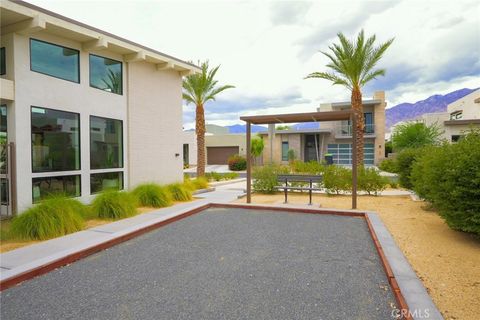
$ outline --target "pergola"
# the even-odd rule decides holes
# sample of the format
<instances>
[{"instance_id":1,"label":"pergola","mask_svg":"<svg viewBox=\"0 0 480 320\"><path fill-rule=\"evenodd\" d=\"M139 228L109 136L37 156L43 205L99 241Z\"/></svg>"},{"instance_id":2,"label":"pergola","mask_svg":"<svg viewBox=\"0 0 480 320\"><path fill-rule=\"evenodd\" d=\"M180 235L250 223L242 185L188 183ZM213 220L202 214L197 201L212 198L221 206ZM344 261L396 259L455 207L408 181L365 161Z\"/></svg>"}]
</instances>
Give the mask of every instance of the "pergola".
<instances>
[{"instance_id":1,"label":"pergola","mask_svg":"<svg viewBox=\"0 0 480 320\"><path fill-rule=\"evenodd\" d=\"M251 124L259 125L264 124L268 124L312 122L330 121L351 120L353 128L356 128L356 123L353 111L349 110L335 111L303 113L285 114L267 115L247 116L240 117L240 119L246 122L246 137L247 159L247 203L251 203L251 150ZM357 153L356 130L352 130L352 209L356 209L357 205Z\"/></svg>"}]
</instances>

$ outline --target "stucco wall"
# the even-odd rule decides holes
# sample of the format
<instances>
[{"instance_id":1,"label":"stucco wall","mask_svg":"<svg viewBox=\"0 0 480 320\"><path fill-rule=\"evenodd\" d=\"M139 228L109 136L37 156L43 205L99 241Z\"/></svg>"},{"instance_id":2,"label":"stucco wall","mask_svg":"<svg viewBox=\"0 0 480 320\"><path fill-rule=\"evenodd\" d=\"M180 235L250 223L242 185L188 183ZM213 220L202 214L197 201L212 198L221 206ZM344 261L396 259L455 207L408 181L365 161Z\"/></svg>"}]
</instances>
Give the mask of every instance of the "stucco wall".
<instances>
[{"instance_id":1,"label":"stucco wall","mask_svg":"<svg viewBox=\"0 0 480 320\"><path fill-rule=\"evenodd\" d=\"M246 154L246 138L245 134L216 134L212 135L205 135L205 147L238 146L239 148L239 154L245 156Z\"/></svg>"},{"instance_id":2,"label":"stucco wall","mask_svg":"<svg viewBox=\"0 0 480 320\"><path fill-rule=\"evenodd\" d=\"M182 79L178 72L172 71L157 71L155 65L144 62L128 63L128 113L129 123L128 127L129 169L130 187L146 182L169 183L182 180L183 159L182 154L183 137L182 132Z\"/></svg>"},{"instance_id":3,"label":"stucco wall","mask_svg":"<svg viewBox=\"0 0 480 320\"><path fill-rule=\"evenodd\" d=\"M474 100L480 98L480 89L479 89L453 102L446 107L449 114L456 111L462 110L463 115L462 119L480 119L480 104L474 102Z\"/></svg>"},{"instance_id":4,"label":"stucco wall","mask_svg":"<svg viewBox=\"0 0 480 320\"><path fill-rule=\"evenodd\" d=\"M182 145L184 144L188 144L189 146L189 159L188 163L191 165L196 165L197 163L197 143L196 138L195 131L184 131L183 134L183 140ZM182 158L183 160L183 155Z\"/></svg>"},{"instance_id":5,"label":"stucco wall","mask_svg":"<svg viewBox=\"0 0 480 320\"><path fill-rule=\"evenodd\" d=\"M9 108L9 138L16 142L16 165L17 203L19 213L32 203L32 177L52 176L51 173L32 173L31 142L31 106L35 106L79 113L80 121L81 171L56 172L55 175L81 174L81 187L82 195L81 200L90 201L90 173L99 172L90 169L89 117L92 115L122 120L124 128L124 136L126 135L127 119L127 102L126 95L118 95L103 91L89 86L89 52L83 51L80 43L41 32L39 32L29 37L17 34L13 35L14 39L14 65L15 95L14 108ZM30 71L30 63L29 40L31 38L42 40L80 50L80 83L71 82L35 72ZM91 52L118 60L122 60L121 56L104 51L98 52ZM124 147L124 163L125 171L128 166L128 158ZM125 172L125 185L128 185L128 176ZM124 80L126 76L126 71L124 67Z\"/></svg>"}]
</instances>

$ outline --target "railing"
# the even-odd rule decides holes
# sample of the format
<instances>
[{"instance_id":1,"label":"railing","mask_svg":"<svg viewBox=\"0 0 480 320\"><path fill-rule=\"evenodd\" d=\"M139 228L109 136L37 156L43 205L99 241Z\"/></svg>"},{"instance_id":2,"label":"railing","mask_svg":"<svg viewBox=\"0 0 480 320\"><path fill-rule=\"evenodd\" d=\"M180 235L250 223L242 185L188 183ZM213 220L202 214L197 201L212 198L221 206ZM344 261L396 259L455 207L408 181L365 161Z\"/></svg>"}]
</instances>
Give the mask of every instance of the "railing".
<instances>
[{"instance_id":1,"label":"railing","mask_svg":"<svg viewBox=\"0 0 480 320\"><path fill-rule=\"evenodd\" d=\"M346 124L342 125L338 125L336 128L336 134L340 136L352 136L352 125L350 124ZM364 129L364 134L367 135L373 135L375 132L375 125L373 124L365 124Z\"/></svg>"}]
</instances>

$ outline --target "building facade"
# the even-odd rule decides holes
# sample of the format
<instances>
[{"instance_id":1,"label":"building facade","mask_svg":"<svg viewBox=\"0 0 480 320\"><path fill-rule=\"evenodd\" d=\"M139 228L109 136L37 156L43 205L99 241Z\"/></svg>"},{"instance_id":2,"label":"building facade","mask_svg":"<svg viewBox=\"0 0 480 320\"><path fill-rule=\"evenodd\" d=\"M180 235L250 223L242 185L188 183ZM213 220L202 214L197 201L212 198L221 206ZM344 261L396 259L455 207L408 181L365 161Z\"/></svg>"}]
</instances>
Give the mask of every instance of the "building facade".
<instances>
[{"instance_id":1,"label":"building facade","mask_svg":"<svg viewBox=\"0 0 480 320\"><path fill-rule=\"evenodd\" d=\"M294 154L296 159L304 161L322 161L326 154L331 154L336 165L352 165L352 126L350 121L319 122L317 128L305 130L271 130L260 133L264 140L263 163L287 163L289 150ZM364 142L364 161L366 165L378 165L385 157L385 94L382 90L374 93L373 100L363 100L363 108L365 121ZM322 103L317 111L334 111L351 109L350 102Z\"/></svg>"},{"instance_id":2,"label":"building facade","mask_svg":"<svg viewBox=\"0 0 480 320\"><path fill-rule=\"evenodd\" d=\"M140 183L150 181L165 183L182 180L181 134L182 130L182 76L199 71L198 67L151 49L24 2L1 1L1 124L2 150L0 183L1 189L2 215L20 212L52 193L60 192L87 202L97 193L107 188L128 189Z\"/></svg>"}]
</instances>

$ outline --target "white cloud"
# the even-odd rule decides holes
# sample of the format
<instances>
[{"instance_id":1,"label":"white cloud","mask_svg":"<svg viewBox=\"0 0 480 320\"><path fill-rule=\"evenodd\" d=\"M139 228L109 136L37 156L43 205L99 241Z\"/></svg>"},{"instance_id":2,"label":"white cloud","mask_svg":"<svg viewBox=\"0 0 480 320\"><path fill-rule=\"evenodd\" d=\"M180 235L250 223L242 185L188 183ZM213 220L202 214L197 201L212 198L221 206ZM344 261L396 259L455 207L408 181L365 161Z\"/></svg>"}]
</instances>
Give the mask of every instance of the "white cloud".
<instances>
[{"instance_id":1,"label":"white cloud","mask_svg":"<svg viewBox=\"0 0 480 320\"><path fill-rule=\"evenodd\" d=\"M61 1L33 0L32 3L186 60L195 61L209 59L212 65L222 64L218 74L220 83L234 84L237 88L223 93L219 100L231 105L244 100L253 105L265 103L265 108L258 106L257 113L314 111L320 102L349 100L349 92L345 89L317 79L302 79L311 72L325 70L326 58L316 51L326 50L340 31L352 38L362 27L368 35L375 33L379 42L395 37L395 41L379 65L387 69L387 76L366 87L363 96L370 97L374 90L385 89L390 104L420 100L432 94L468 87L480 87L480 3L474 0L458 1L316 1L312 2L298 1L104 1ZM231 111L218 104L207 105L207 122L221 124L239 123L238 116L250 112L247 105L241 104ZM192 126L192 107L186 107L186 127ZM286 93L296 93L295 100Z\"/></svg>"}]
</instances>

